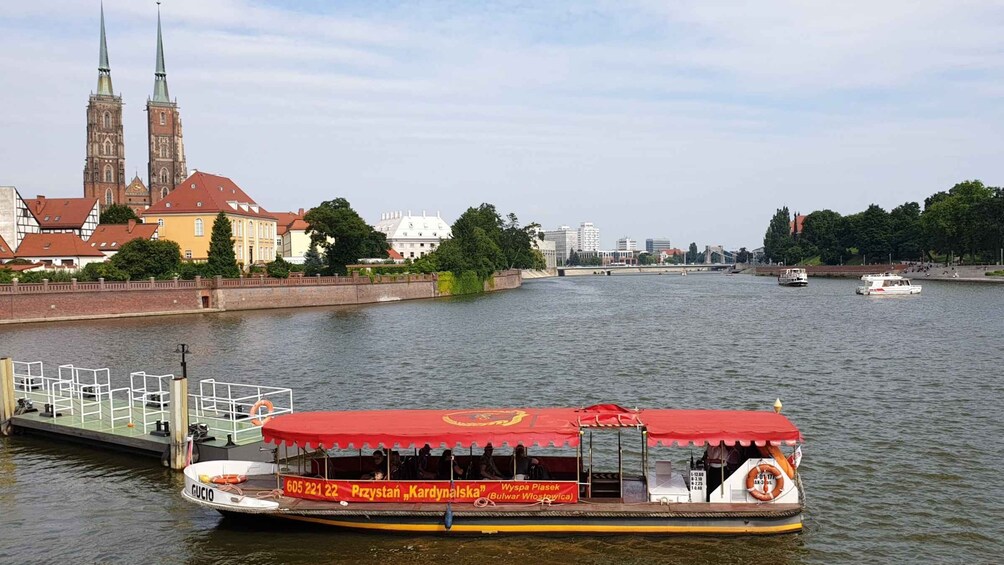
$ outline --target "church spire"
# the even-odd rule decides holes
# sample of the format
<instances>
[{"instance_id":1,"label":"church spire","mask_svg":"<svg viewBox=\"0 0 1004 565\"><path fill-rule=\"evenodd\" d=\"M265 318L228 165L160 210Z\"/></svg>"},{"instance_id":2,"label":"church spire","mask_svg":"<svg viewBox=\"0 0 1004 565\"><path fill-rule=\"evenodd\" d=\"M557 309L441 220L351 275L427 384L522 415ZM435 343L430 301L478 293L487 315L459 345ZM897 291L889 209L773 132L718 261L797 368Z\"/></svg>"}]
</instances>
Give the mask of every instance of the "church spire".
<instances>
[{"instance_id":1,"label":"church spire","mask_svg":"<svg viewBox=\"0 0 1004 565\"><path fill-rule=\"evenodd\" d=\"M99 71L97 95L114 95L112 85L106 38L103 8L103 1L101 5L100 28L100 38Z\"/></svg>"},{"instance_id":2,"label":"church spire","mask_svg":"<svg viewBox=\"0 0 1004 565\"><path fill-rule=\"evenodd\" d=\"M155 78L154 91L152 101L157 102L170 102L166 74L164 59L160 15L160 2L158 2L157 43L157 48Z\"/></svg>"}]
</instances>

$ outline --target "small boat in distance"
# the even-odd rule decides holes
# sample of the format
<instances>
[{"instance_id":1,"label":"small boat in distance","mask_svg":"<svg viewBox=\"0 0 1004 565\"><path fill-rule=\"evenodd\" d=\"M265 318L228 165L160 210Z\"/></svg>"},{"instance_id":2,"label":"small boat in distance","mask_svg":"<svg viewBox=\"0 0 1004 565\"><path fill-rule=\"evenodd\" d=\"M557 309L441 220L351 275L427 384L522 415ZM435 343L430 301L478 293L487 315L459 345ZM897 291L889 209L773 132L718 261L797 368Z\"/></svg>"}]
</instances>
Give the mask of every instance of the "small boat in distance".
<instances>
[{"instance_id":1,"label":"small boat in distance","mask_svg":"<svg viewBox=\"0 0 1004 565\"><path fill-rule=\"evenodd\" d=\"M803 287L808 285L808 278L806 269L802 268L788 268L781 272L778 277L778 284L782 286Z\"/></svg>"},{"instance_id":2,"label":"small boat in distance","mask_svg":"<svg viewBox=\"0 0 1004 565\"><path fill-rule=\"evenodd\" d=\"M911 280L894 273L885 273L881 274L862 275L861 280L865 281L865 285L857 287L856 293L862 295L905 295L920 294L922 287L919 285L913 285Z\"/></svg>"},{"instance_id":3,"label":"small boat in distance","mask_svg":"<svg viewBox=\"0 0 1004 565\"><path fill-rule=\"evenodd\" d=\"M377 410L283 414L262 422L263 441L274 446L273 462L203 461L185 468L184 500L229 516L284 519L358 530L451 534L687 534L744 535L800 532L804 499L798 466L800 449L786 455L781 448L801 444L801 432L780 413L779 401L773 411L630 409L609 403L580 408L496 408L465 410ZM625 461L621 441L641 455ZM694 450L705 455L695 462Z\"/></svg>"}]
</instances>

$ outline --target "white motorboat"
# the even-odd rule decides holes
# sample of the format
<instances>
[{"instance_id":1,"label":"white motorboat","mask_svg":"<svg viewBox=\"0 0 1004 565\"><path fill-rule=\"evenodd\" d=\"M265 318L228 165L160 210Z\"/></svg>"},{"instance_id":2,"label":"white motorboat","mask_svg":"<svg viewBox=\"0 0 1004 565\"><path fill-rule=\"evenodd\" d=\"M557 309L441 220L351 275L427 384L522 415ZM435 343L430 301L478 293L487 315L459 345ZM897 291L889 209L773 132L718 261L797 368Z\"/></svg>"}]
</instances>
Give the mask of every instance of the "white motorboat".
<instances>
[{"instance_id":1,"label":"white motorboat","mask_svg":"<svg viewBox=\"0 0 1004 565\"><path fill-rule=\"evenodd\" d=\"M862 295L903 295L920 294L922 286L912 284L911 280L896 274L890 273L863 275L861 279L866 285L857 287L856 293Z\"/></svg>"},{"instance_id":2,"label":"white motorboat","mask_svg":"<svg viewBox=\"0 0 1004 565\"><path fill-rule=\"evenodd\" d=\"M802 268L788 268L781 272L778 277L778 284L782 286L804 287L808 285L808 277L806 269Z\"/></svg>"}]
</instances>

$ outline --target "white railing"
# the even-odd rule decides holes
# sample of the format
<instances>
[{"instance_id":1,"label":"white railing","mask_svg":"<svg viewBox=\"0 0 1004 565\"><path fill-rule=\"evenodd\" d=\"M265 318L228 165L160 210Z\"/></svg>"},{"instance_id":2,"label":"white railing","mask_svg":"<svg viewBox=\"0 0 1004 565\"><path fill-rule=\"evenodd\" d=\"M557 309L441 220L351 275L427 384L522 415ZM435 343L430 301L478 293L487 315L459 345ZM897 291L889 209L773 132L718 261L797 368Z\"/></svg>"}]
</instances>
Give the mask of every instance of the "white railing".
<instances>
[{"instance_id":1,"label":"white railing","mask_svg":"<svg viewBox=\"0 0 1004 565\"><path fill-rule=\"evenodd\" d=\"M143 434L153 431L157 421L170 421L170 382L175 375L156 375L141 371L130 373L130 386L112 389L110 369L89 369L67 364L58 366L57 376L45 376L42 362L15 362L14 387L20 397L29 399L43 415L70 417L65 420L70 425L98 424L109 429L134 426ZM189 394L189 419L191 424L203 424L208 428L210 436L240 444L260 440L260 426L271 417L293 412L292 389L220 381L206 379L199 381L198 391ZM48 410L42 407L41 403L48 404Z\"/></svg>"},{"instance_id":2,"label":"white railing","mask_svg":"<svg viewBox=\"0 0 1004 565\"><path fill-rule=\"evenodd\" d=\"M14 391L27 393L43 387L43 362L22 362L14 361Z\"/></svg>"},{"instance_id":3,"label":"white railing","mask_svg":"<svg viewBox=\"0 0 1004 565\"><path fill-rule=\"evenodd\" d=\"M199 382L199 394L190 394L190 408L193 412L193 422L205 424L211 432L228 435L236 443L245 440L256 439L260 433L260 427L268 418L293 412L292 390L288 388L273 387L224 382L213 379L204 379Z\"/></svg>"},{"instance_id":4,"label":"white railing","mask_svg":"<svg viewBox=\"0 0 1004 565\"><path fill-rule=\"evenodd\" d=\"M130 399L132 404L139 406L142 417L142 431L145 433L149 431L151 426L155 426L157 421L169 421L168 407L170 400L170 382L175 375L152 375L142 371L130 373Z\"/></svg>"}]
</instances>

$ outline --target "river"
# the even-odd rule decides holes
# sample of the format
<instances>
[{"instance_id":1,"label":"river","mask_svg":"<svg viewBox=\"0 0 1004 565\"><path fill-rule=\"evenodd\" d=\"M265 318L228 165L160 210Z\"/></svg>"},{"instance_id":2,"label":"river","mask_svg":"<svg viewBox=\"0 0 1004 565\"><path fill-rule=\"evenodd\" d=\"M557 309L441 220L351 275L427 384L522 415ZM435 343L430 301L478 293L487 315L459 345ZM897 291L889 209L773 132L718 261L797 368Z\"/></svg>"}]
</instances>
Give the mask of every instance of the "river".
<instances>
[{"instance_id":1,"label":"river","mask_svg":"<svg viewBox=\"0 0 1004 565\"><path fill-rule=\"evenodd\" d=\"M628 406L767 410L779 396L786 414L804 433L802 471L807 500L804 533L766 538L524 537L459 538L347 533L339 531L235 524L180 499L181 477L150 460L19 436L0 439L0 560L6 562L141 563L483 563L682 563L725 563L996 562L1004 553L1004 490L999 483L1004 450L1004 286L926 281L919 296L874 298L854 295L855 280L814 278L806 289L781 288L769 277L698 274L559 278L526 282L521 289L482 296L376 305L9 326L0 326L0 353L22 361L45 360L48 371L63 363L108 368L123 386L130 371L178 372L177 342L190 343L189 376L292 387L297 410L322 409L579 405L613 401Z\"/></svg>"}]
</instances>

